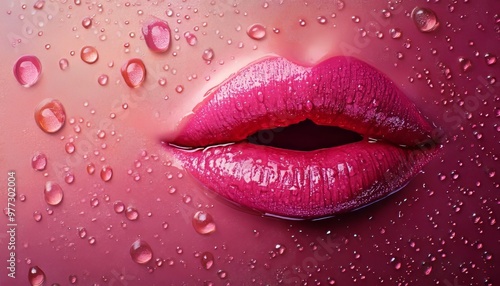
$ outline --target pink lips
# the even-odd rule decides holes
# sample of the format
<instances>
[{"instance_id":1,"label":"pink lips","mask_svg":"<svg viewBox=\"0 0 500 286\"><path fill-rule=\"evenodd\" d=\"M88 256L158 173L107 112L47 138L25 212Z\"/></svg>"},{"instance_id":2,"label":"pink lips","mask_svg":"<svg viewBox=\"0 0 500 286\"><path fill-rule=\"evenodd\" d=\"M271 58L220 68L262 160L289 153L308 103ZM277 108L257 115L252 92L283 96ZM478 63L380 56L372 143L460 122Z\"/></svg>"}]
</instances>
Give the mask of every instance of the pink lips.
<instances>
[{"instance_id":1,"label":"pink lips","mask_svg":"<svg viewBox=\"0 0 500 286\"><path fill-rule=\"evenodd\" d=\"M333 57L313 67L301 67L282 58L267 58L246 67L211 91L207 98L197 107L178 136L171 143L179 146L194 147L210 147L190 150L168 147L187 170L206 187L236 203L265 213L287 217L302 218L323 217L359 208L398 190L414 177L437 152L437 148L423 148L423 144L432 142L431 132L433 128L423 117L418 110L390 80L374 68L354 58ZM244 142L245 138L260 130L286 126L306 120L310 120L319 125L336 126L359 133L364 137L363 141L335 147L310 151L297 151L257 145Z\"/></svg>"}]
</instances>

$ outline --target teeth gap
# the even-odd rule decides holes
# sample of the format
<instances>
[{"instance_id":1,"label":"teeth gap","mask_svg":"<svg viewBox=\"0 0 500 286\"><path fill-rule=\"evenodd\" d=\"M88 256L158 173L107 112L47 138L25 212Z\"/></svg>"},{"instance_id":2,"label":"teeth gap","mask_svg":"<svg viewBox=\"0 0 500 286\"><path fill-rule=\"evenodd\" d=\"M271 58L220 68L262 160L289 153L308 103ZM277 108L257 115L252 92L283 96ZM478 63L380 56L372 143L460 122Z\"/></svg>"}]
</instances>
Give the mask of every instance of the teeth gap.
<instances>
[{"instance_id":1,"label":"teeth gap","mask_svg":"<svg viewBox=\"0 0 500 286\"><path fill-rule=\"evenodd\" d=\"M303 151L309 151L326 148L330 148L356 142L363 140L362 136L355 132L343 129L339 127L327 126L321 126L316 124L309 120L306 120L299 123L279 128L262 130L250 135L247 139L247 141L254 144L274 147L284 149Z\"/></svg>"}]
</instances>

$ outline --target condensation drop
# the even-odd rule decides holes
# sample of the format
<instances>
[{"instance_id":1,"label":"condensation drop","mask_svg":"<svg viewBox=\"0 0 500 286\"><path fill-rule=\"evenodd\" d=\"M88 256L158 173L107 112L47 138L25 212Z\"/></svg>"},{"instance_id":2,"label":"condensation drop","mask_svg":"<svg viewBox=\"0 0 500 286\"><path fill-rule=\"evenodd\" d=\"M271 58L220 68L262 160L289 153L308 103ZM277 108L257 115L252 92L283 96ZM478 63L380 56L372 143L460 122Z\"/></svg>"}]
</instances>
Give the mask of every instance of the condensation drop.
<instances>
[{"instance_id":1,"label":"condensation drop","mask_svg":"<svg viewBox=\"0 0 500 286\"><path fill-rule=\"evenodd\" d=\"M91 27L92 23L92 18L88 17L85 17L82 21L82 26L87 29Z\"/></svg>"},{"instance_id":2,"label":"condensation drop","mask_svg":"<svg viewBox=\"0 0 500 286\"><path fill-rule=\"evenodd\" d=\"M123 213L125 209L125 205L124 203L120 201L116 201L113 206L114 211L117 213Z\"/></svg>"},{"instance_id":3,"label":"condensation drop","mask_svg":"<svg viewBox=\"0 0 500 286\"><path fill-rule=\"evenodd\" d=\"M142 32L147 45L150 50L154 52L164 52L168 50L170 46L171 37L171 33L169 25L165 22L158 19L154 19L142 27Z\"/></svg>"},{"instance_id":4,"label":"condensation drop","mask_svg":"<svg viewBox=\"0 0 500 286\"><path fill-rule=\"evenodd\" d=\"M193 34L189 32L185 32L184 35L184 37L189 45L192 46L196 45L198 41L196 36Z\"/></svg>"},{"instance_id":5,"label":"condensation drop","mask_svg":"<svg viewBox=\"0 0 500 286\"><path fill-rule=\"evenodd\" d=\"M36 153L32 158L32 167L34 170L41 171L45 170L45 169L47 165L47 158L45 154L41 153Z\"/></svg>"},{"instance_id":6,"label":"condensation drop","mask_svg":"<svg viewBox=\"0 0 500 286\"><path fill-rule=\"evenodd\" d=\"M69 154L70 154L74 153L75 149L76 149L74 144L70 142L68 143L66 143L65 147L65 151Z\"/></svg>"},{"instance_id":7,"label":"condensation drop","mask_svg":"<svg viewBox=\"0 0 500 286\"><path fill-rule=\"evenodd\" d=\"M256 40L260 40L264 38L266 35L266 29L263 25L259 24L252 24L254 25L250 25L247 29L247 35L251 38Z\"/></svg>"},{"instance_id":8,"label":"condensation drop","mask_svg":"<svg viewBox=\"0 0 500 286\"><path fill-rule=\"evenodd\" d=\"M216 230L216 226L212 217L210 214L203 211L197 211L193 217L192 222L194 229L200 234L208 234L212 233Z\"/></svg>"},{"instance_id":9,"label":"condensation drop","mask_svg":"<svg viewBox=\"0 0 500 286\"><path fill-rule=\"evenodd\" d=\"M497 61L497 57L495 55L488 53L486 53L485 56L485 58L487 65L494 65Z\"/></svg>"},{"instance_id":10,"label":"condensation drop","mask_svg":"<svg viewBox=\"0 0 500 286\"><path fill-rule=\"evenodd\" d=\"M77 229L78 235L79 237L83 239L84 238L87 236L87 230L83 227L81 227Z\"/></svg>"},{"instance_id":11,"label":"condensation drop","mask_svg":"<svg viewBox=\"0 0 500 286\"><path fill-rule=\"evenodd\" d=\"M101 169L100 176L102 180L106 182L110 181L113 175L113 171L111 167L107 166L103 166Z\"/></svg>"},{"instance_id":12,"label":"condensation drop","mask_svg":"<svg viewBox=\"0 0 500 286\"><path fill-rule=\"evenodd\" d=\"M317 20L319 24L326 24L327 22L327 18L323 16L319 16L318 18L317 16Z\"/></svg>"},{"instance_id":13,"label":"condensation drop","mask_svg":"<svg viewBox=\"0 0 500 286\"><path fill-rule=\"evenodd\" d=\"M34 211L33 213L33 217L36 222L37 222L41 221L42 217L41 213L38 211Z\"/></svg>"},{"instance_id":14,"label":"condensation drop","mask_svg":"<svg viewBox=\"0 0 500 286\"><path fill-rule=\"evenodd\" d=\"M401 30L398 28L393 28L389 30L389 34L391 35L391 38L396 39L397 39L401 38L402 34Z\"/></svg>"},{"instance_id":15,"label":"condensation drop","mask_svg":"<svg viewBox=\"0 0 500 286\"><path fill-rule=\"evenodd\" d=\"M108 75L104 74L103 74L98 77L98 83L102 86L108 85L107 84L109 79Z\"/></svg>"},{"instance_id":16,"label":"condensation drop","mask_svg":"<svg viewBox=\"0 0 500 286\"><path fill-rule=\"evenodd\" d=\"M460 67L463 72L467 72L468 71L472 68L472 64L470 60L466 58L461 57L458 59Z\"/></svg>"},{"instance_id":17,"label":"condensation drop","mask_svg":"<svg viewBox=\"0 0 500 286\"><path fill-rule=\"evenodd\" d=\"M63 191L59 184L56 183L52 181L48 181L45 185L44 194L45 201L50 205L54 206L60 204L63 199Z\"/></svg>"},{"instance_id":18,"label":"condensation drop","mask_svg":"<svg viewBox=\"0 0 500 286\"><path fill-rule=\"evenodd\" d=\"M62 70L66 70L69 66L69 61L65 58L63 58L59 60L59 68Z\"/></svg>"},{"instance_id":19,"label":"condensation drop","mask_svg":"<svg viewBox=\"0 0 500 286\"><path fill-rule=\"evenodd\" d=\"M87 163L86 170L89 175L90 175L94 174L95 170L95 165L93 163L89 163L88 165Z\"/></svg>"},{"instance_id":20,"label":"condensation drop","mask_svg":"<svg viewBox=\"0 0 500 286\"><path fill-rule=\"evenodd\" d=\"M14 65L13 70L14 75L16 79L22 86L26 87L30 87L37 83L41 74L42 68L40 60L35 56L30 55L26 55L19 58Z\"/></svg>"},{"instance_id":21,"label":"condensation drop","mask_svg":"<svg viewBox=\"0 0 500 286\"><path fill-rule=\"evenodd\" d=\"M144 64L141 59L135 58L131 59L124 64L121 69L121 73L127 85L132 88L136 88L142 85L146 77L146 69Z\"/></svg>"},{"instance_id":22,"label":"condensation drop","mask_svg":"<svg viewBox=\"0 0 500 286\"><path fill-rule=\"evenodd\" d=\"M411 16L415 24L420 31L425 32L431 32L435 30L439 27L439 22L437 16L434 11L431 10L426 8L416 7L412 10Z\"/></svg>"},{"instance_id":23,"label":"condensation drop","mask_svg":"<svg viewBox=\"0 0 500 286\"><path fill-rule=\"evenodd\" d=\"M130 250L130 254L132 258L133 261L140 264L144 264L149 262L152 258L153 256L153 252L151 248L147 242L143 240L139 239L138 239L131 245Z\"/></svg>"},{"instance_id":24,"label":"condensation drop","mask_svg":"<svg viewBox=\"0 0 500 286\"><path fill-rule=\"evenodd\" d=\"M34 266L29 269L28 278L29 281L32 286L39 286L44 284L45 280L45 274L38 266Z\"/></svg>"},{"instance_id":25,"label":"condensation drop","mask_svg":"<svg viewBox=\"0 0 500 286\"><path fill-rule=\"evenodd\" d=\"M210 252L205 252L201 254L201 265L202 265L204 269L208 270L213 266L214 262L214 257L212 253Z\"/></svg>"},{"instance_id":26,"label":"condensation drop","mask_svg":"<svg viewBox=\"0 0 500 286\"><path fill-rule=\"evenodd\" d=\"M81 51L80 56L83 61L89 64L91 64L95 63L98 59L99 56L98 53L97 49L91 46L86 46L81 49Z\"/></svg>"},{"instance_id":27,"label":"condensation drop","mask_svg":"<svg viewBox=\"0 0 500 286\"><path fill-rule=\"evenodd\" d=\"M137 220L139 216L139 212L134 208L132 207L128 207L125 212L125 216L128 217L126 218L132 221Z\"/></svg>"},{"instance_id":28,"label":"condensation drop","mask_svg":"<svg viewBox=\"0 0 500 286\"><path fill-rule=\"evenodd\" d=\"M49 99L42 100L35 109L34 117L37 124L44 132L49 133L54 133L60 130L64 126L66 118L66 114L63 105L59 101L54 99L48 98Z\"/></svg>"},{"instance_id":29,"label":"condensation drop","mask_svg":"<svg viewBox=\"0 0 500 286\"><path fill-rule=\"evenodd\" d=\"M208 62L212 60L214 56L214 52L213 49L209 48L204 50L202 56L203 60L204 60Z\"/></svg>"},{"instance_id":30,"label":"condensation drop","mask_svg":"<svg viewBox=\"0 0 500 286\"><path fill-rule=\"evenodd\" d=\"M70 275L69 278L69 282L72 284L76 284L77 282L77 276L75 275Z\"/></svg>"},{"instance_id":31,"label":"condensation drop","mask_svg":"<svg viewBox=\"0 0 500 286\"><path fill-rule=\"evenodd\" d=\"M39 0L37 1L36 1L33 7L38 10L44 9L43 8L45 4L45 0Z\"/></svg>"}]
</instances>

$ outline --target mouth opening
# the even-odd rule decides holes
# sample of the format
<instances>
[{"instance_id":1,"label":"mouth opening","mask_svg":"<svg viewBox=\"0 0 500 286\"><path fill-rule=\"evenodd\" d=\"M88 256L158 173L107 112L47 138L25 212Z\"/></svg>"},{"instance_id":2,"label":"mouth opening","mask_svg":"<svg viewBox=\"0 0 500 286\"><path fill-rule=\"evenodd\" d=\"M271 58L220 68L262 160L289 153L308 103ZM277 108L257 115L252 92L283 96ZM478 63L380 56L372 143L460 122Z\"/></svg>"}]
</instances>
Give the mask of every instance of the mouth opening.
<instances>
[{"instance_id":1,"label":"mouth opening","mask_svg":"<svg viewBox=\"0 0 500 286\"><path fill-rule=\"evenodd\" d=\"M311 151L321 149L334 147L362 141L363 137L359 134L339 127L318 125L310 120L304 120L304 121L284 127L261 130L247 137L247 141L252 144L261 145L283 149L301 151Z\"/></svg>"}]
</instances>

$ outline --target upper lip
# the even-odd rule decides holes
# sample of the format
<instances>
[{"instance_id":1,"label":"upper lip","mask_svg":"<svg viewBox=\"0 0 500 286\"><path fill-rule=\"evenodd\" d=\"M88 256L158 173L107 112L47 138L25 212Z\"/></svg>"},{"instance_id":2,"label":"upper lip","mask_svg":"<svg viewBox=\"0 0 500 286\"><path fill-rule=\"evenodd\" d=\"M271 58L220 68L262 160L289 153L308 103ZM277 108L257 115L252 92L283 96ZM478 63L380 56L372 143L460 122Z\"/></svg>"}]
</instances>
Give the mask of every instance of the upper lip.
<instances>
[{"instance_id":1,"label":"upper lip","mask_svg":"<svg viewBox=\"0 0 500 286\"><path fill-rule=\"evenodd\" d=\"M376 143L365 141L332 148L306 152L279 149L244 143L192 150L183 150L169 147L186 168L204 185L232 201L267 213L289 217L311 218L325 216L354 209L369 203L399 189L421 170L437 151L432 136L433 127L428 123L415 106L386 76L362 61L348 57L332 57L312 67L299 66L283 58L274 57L264 59L247 66L209 92L206 99L195 108L177 137L169 143L180 146L201 147L241 141L260 130L286 126L308 119L319 125L336 126L359 133L365 138L375 139ZM423 148L428 142L432 148Z\"/></svg>"}]
</instances>

